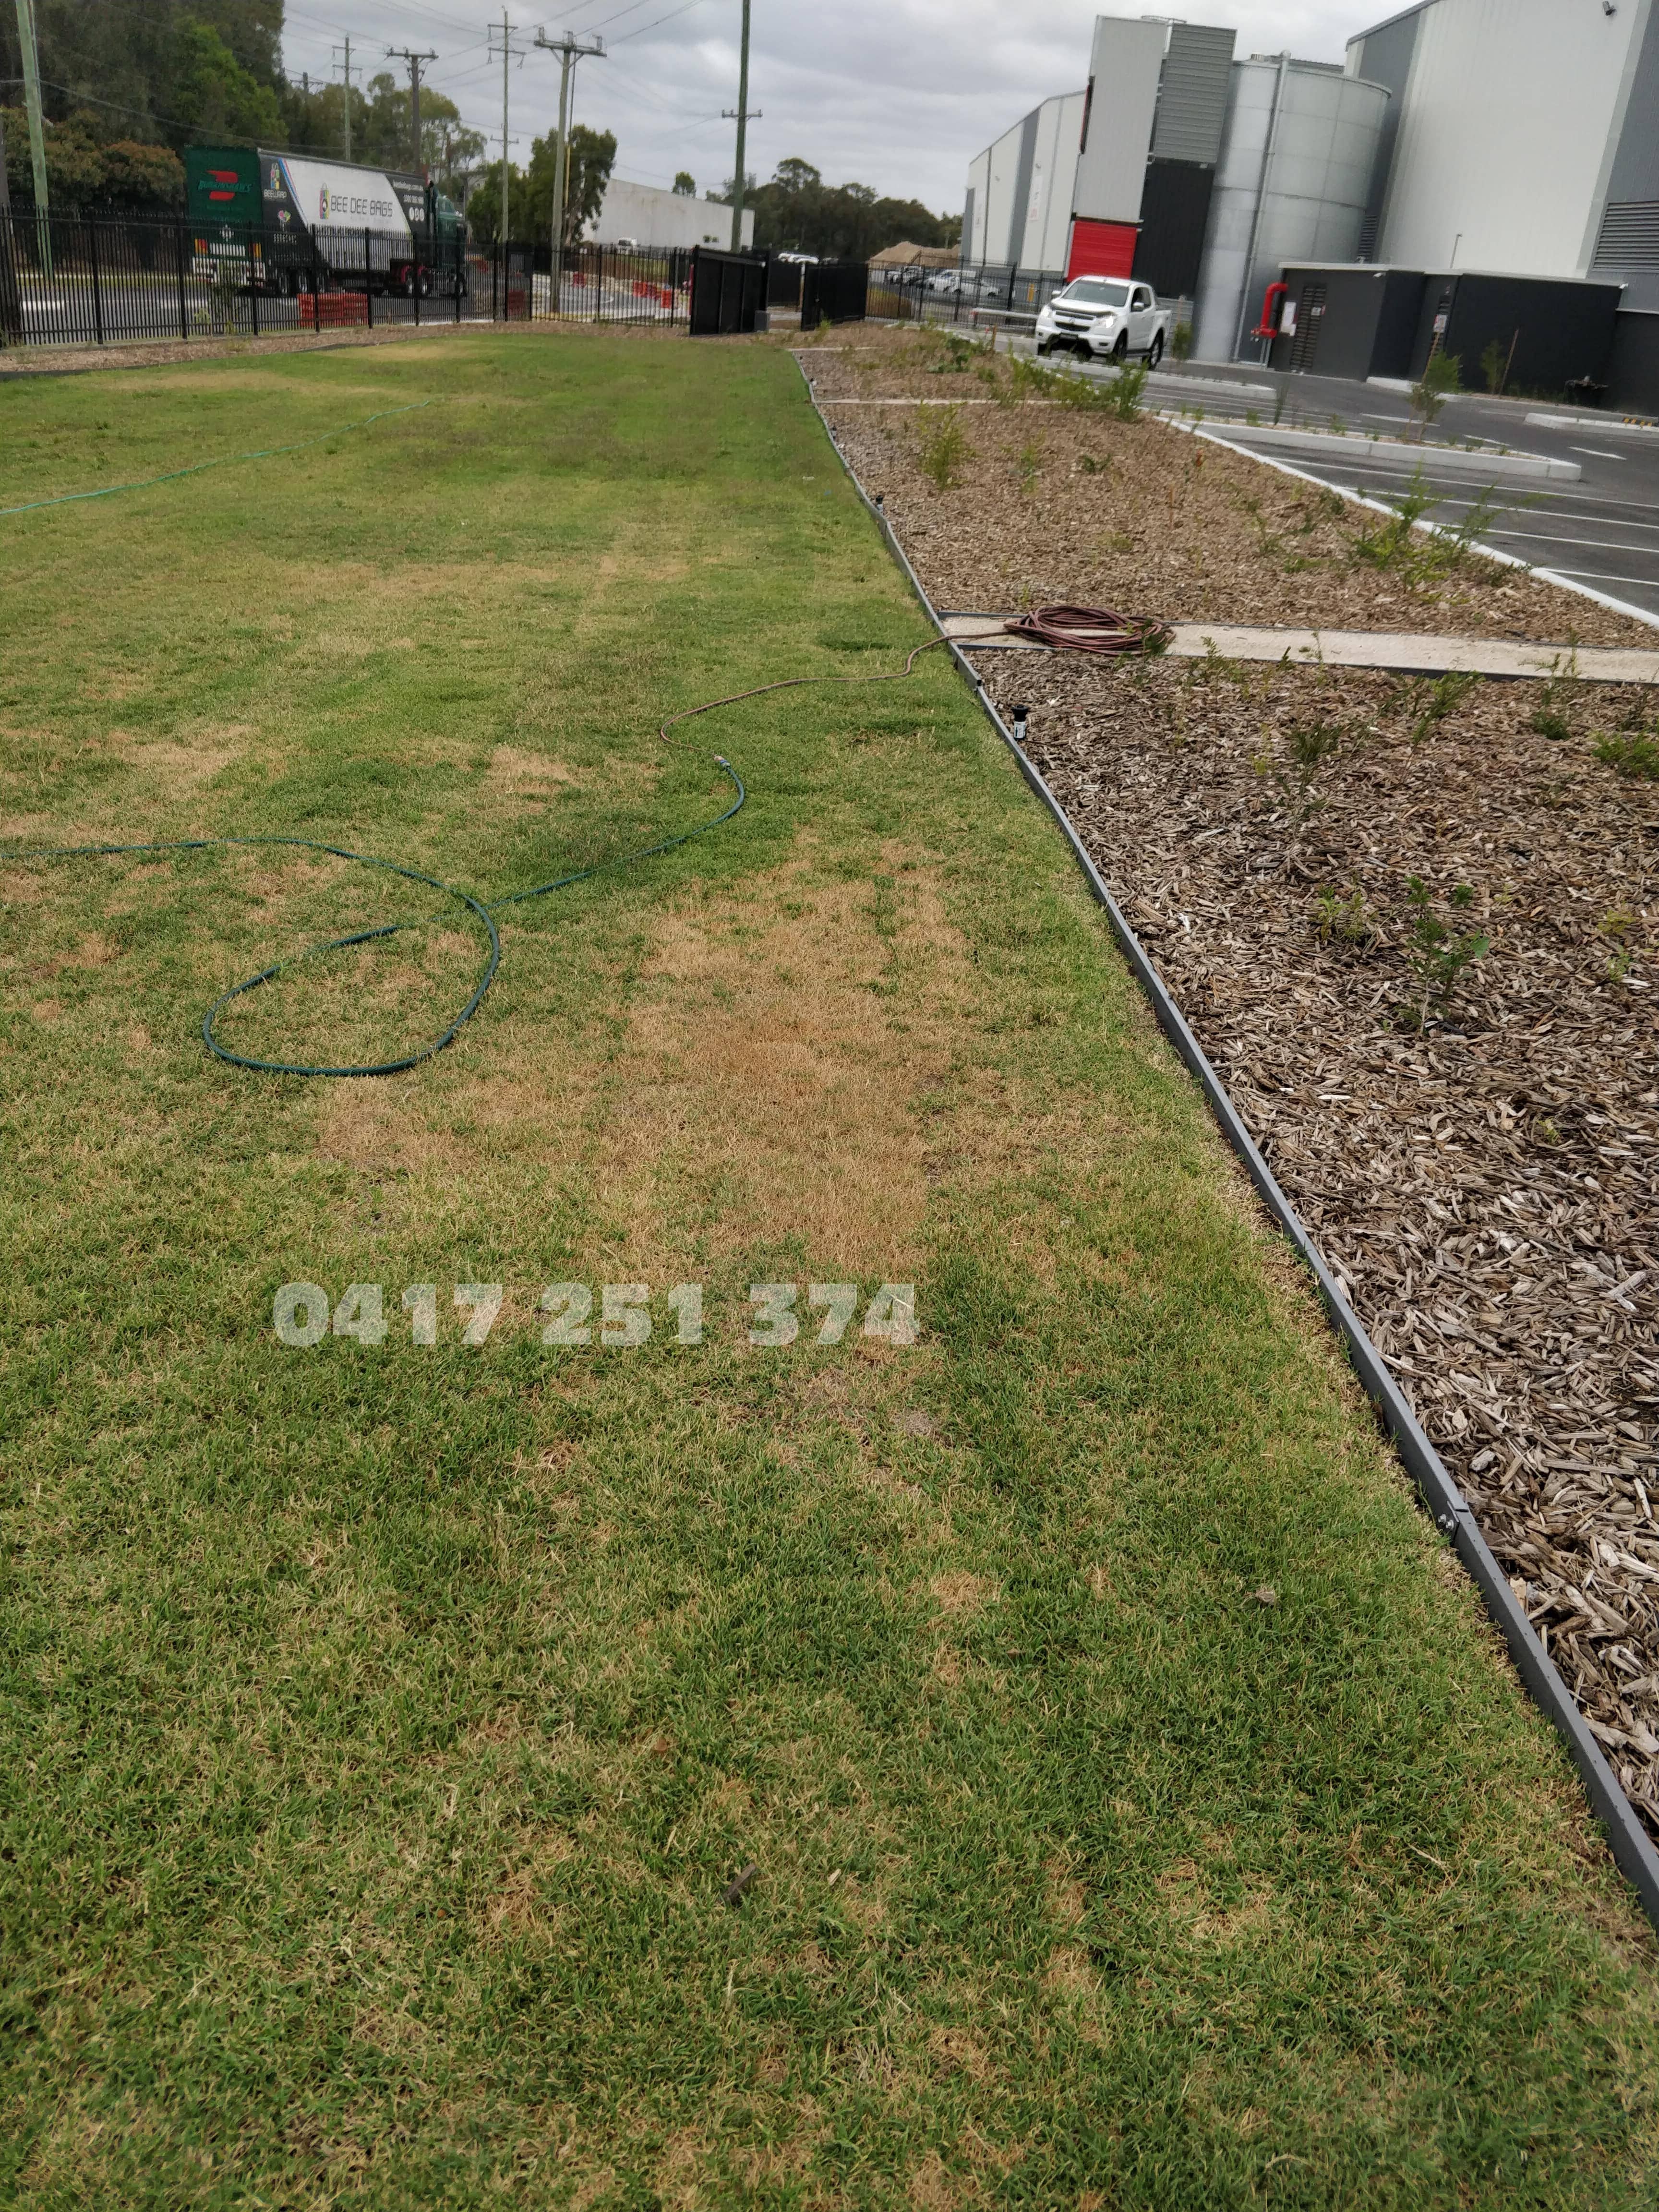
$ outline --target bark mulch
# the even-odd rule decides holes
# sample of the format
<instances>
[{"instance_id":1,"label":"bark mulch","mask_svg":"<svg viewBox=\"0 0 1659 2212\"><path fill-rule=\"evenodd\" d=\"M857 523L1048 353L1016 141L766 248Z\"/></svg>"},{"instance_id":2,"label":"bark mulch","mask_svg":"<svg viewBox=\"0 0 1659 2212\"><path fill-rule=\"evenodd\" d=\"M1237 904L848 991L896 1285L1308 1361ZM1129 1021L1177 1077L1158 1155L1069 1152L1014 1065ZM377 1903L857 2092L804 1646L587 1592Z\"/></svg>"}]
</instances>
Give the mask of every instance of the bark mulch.
<instances>
[{"instance_id":1,"label":"bark mulch","mask_svg":"<svg viewBox=\"0 0 1659 2212\"><path fill-rule=\"evenodd\" d=\"M1597 754L1622 747L1624 766L1659 769L1653 698L1620 687L1402 678L1371 672L986 653L978 662L996 699L1030 707L1029 744L1443 1456L1632 1800L1659 1837L1659 783ZM913 427L829 410L866 489L878 491L936 605L993 608L1043 599L1097 600L1172 617L1306 622L1649 644L1654 634L1552 587L1477 562L1422 591L1356 571L1352 541L1371 518L1334 515L1297 485L1193 442L1166 426L977 410L961 486L939 493L917 473Z\"/></svg>"},{"instance_id":2,"label":"bark mulch","mask_svg":"<svg viewBox=\"0 0 1659 2212\"><path fill-rule=\"evenodd\" d=\"M939 607L1000 609L1045 601L1083 600L1178 621L1415 630L1652 648L1653 629L1511 568L1475 558L1419 589L1399 570L1379 570L1355 557L1357 543L1385 526L1377 514L1148 416L1121 422L1102 412L1038 404L1011 396L1017 368L1006 356L975 359L965 371L933 374L927 363L944 356L933 340L882 336L854 352L801 354L815 396L868 493L879 494ZM948 421L969 448L956 485L941 491L921 473L920 461ZM1004 403L943 410L836 406L836 399L895 397L1000 400Z\"/></svg>"}]
</instances>

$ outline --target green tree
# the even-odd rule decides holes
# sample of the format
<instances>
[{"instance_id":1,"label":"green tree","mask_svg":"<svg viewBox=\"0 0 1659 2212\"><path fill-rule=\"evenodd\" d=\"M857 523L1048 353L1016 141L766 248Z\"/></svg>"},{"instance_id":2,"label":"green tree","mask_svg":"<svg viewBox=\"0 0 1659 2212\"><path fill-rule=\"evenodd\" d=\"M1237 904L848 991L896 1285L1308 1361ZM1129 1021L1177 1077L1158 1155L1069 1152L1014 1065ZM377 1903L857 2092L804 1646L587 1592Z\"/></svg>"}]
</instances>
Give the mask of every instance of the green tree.
<instances>
[{"instance_id":1,"label":"green tree","mask_svg":"<svg viewBox=\"0 0 1659 2212\"><path fill-rule=\"evenodd\" d=\"M167 210L183 207L185 175L182 161L170 148L121 139L103 148L103 196L108 202L123 206Z\"/></svg>"},{"instance_id":2,"label":"green tree","mask_svg":"<svg viewBox=\"0 0 1659 2212\"><path fill-rule=\"evenodd\" d=\"M769 184L746 188L745 203L755 210L757 246L815 253L824 258L864 260L887 246L903 241L927 246L951 246L960 240L961 217L936 216L918 201L879 197L872 187L855 182L828 187L817 167L798 156L780 162ZM732 188L730 180L721 192L709 196L729 204Z\"/></svg>"},{"instance_id":3,"label":"green tree","mask_svg":"<svg viewBox=\"0 0 1659 2212\"><path fill-rule=\"evenodd\" d=\"M487 246L495 244L499 237L501 196L501 167L497 161L483 170L467 199L465 208L467 221L475 241ZM509 220L514 237L521 240L528 234L525 210L526 185L525 174L516 165L509 164Z\"/></svg>"},{"instance_id":4,"label":"green tree","mask_svg":"<svg viewBox=\"0 0 1659 2212\"><path fill-rule=\"evenodd\" d=\"M683 170L677 173L672 190L676 196L696 197L696 185L694 177L689 173Z\"/></svg>"},{"instance_id":5,"label":"green tree","mask_svg":"<svg viewBox=\"0 0 1659 2212\"><path fill-rule=\"evenodd\" d=\"M174 122L198 143L225 139L269 143L283 134L282 107L274 87L261 83L238 63L231 49L213 27L190 18L180 21L175 38L175 72L167 94Z\"/></svg>"},{"instance_id":6,"label":"green tree","mask_svg":"<svg viewBox=\"0 0 1659 2212\"><path fill-rule=\"evenodd\" d=\"M423 88L421 113L421 167L452 198L462 197L486 149L484 136L463 125L459 109L447 95ZM410 88L388 72L371 79L361 134L354 128L354 159L407 172L413 158Z\"/></svg>"},{"instance_id":7,"label":"green tree","mask_svg":"<svg viewBox=\"0 0 1659 2212\"><path fill-rule=\"evenodd\" d=\"M577 124L571 130L569 167L563 218L563 241L567 246L578 242L588 225L598 215L616 157L617 143L613 132L598 132ZM544 239L550 232L556 185L555 133L533 142L527 178L528 204L513 216L512 228L515 237Z\"/></svg>"},{"instance_id":8,"label":"green tree","mask_svg":"<svg viewBox=\"0 0 1659 2212\"><path fill-rule=\"evenodd\" d=\"M163 143L179 150L204 134L204 118L222 135L240 135L230 118L246 114L260 137L281 136L276 112L258 96L279 93L283 0L37 0L36 15L46 113L58 123L85 112L94 142ZM0 4L0 82L20 82L21 69L15 8Z\"/></svg>"}]
</instances>

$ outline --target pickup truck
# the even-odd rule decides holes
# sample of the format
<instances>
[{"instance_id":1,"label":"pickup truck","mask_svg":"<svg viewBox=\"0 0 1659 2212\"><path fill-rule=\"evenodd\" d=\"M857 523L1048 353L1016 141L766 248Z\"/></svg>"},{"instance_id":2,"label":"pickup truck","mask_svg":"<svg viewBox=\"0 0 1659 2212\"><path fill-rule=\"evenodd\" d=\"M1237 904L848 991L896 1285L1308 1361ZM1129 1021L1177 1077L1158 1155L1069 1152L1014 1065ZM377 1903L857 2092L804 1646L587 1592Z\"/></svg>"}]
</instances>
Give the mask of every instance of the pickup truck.
<instances>
[{"instance_id":1,"label":"pickup truck","mask_svg":"<svg viewBox=\"0 0 1659 2212\"><path fill-rule=\"evenodd\" d=\"M1149 366L1157 367L1167 346L1170 316L1149 286L1123 279L1091 276L1076 278L1043 306L1036 319L1035 332L1037 353L1049 355L1058 345L1073 348L1093 356L1122 362L1132 353L1145 355Z\"/></svg>"}]
</instances>

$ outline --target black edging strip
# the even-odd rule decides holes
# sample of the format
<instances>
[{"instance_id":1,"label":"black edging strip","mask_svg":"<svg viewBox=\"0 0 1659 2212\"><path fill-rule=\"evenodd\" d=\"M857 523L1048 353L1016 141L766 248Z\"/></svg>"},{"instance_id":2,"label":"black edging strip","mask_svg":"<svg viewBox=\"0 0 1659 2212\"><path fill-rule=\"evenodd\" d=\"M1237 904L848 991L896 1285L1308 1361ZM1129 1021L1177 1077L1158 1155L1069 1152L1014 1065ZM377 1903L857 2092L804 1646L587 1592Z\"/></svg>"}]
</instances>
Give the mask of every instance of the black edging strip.
<instances>
[{"instance_id":1,"label":"black edging strip","mask_svg":"<svg viewBox=\"0 0 1659 2212\"><path fill-rule=\"evenodd\" d=\"M1349 1358L1437 1524L1474 1581L1528 1689L1564 1740L1614 1858L1656 1929L1659 1929L1659 1856L1485 1539L1466 1501L1261 1152L1229 1094L1052 791L998 712L977 672L953 641L945 648L970 685L1026 781L1060 828L1165 1033L1201 1089L1224 1135L1243 1164L1264 1203L1317 1282L1328 1314L1346 1343ZM833 449L935 629L945 635L937 612L882 508L871 501L836 438L797 355L806 392Z\"/></svg>"}]
</instances>

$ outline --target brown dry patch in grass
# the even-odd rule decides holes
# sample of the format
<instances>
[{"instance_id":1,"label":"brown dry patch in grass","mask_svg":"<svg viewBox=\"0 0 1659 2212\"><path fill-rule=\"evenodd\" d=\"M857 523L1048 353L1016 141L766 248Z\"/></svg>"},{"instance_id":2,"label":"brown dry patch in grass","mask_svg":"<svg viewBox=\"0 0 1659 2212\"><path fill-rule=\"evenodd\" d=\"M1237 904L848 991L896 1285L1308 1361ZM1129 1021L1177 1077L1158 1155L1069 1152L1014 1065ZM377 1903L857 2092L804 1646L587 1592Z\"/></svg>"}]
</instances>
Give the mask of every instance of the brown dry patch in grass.
<instances>
[{"instance_id":1,"label":"brown dry patch in grass","mask_svg":"<svg viewBox=\"0 0 1659 2212\"><path fill-rule=\"evenodd\" d=\"M852 1275L907 1279L918 1267L927 1189L924 1139L911 1107L917 1092L945 1073L951 1044L940 981L961 988L964 953L931 881L917 872L896 878L899 916L890 946L876 928L867 884L816 881L810 853L755 884L739 901L678 908L664 917L647 954L623 1047L612 1069L599 1187L609 1210L626 1225L626 1249L664 1262L694 1239L710 1257L761 1243L789 1244ZM905 992L902 1031L877 993L892 963L903 963L919 987ZM701 1220L685 1218L689 1193L702 1194ZM675 1214L685 1224L669 1246Z\"/></svg>"},{"instance_id":2,"label":"brown dry patch in grass","mask_svg":"<svg viewBox=\"0 0 1659 2212\"><path fill-rule=\"evenodd\" d=\"M941 1610L951 1616L975 1616L1000 1598L1000 1586L991 1580L966 1572L956 1571L936 1576L929 1584L930 1592Z\"/></svg>"},{"instance_id":3,"label":"brown dry patch in grass","mask_svg":"<svg viewBox=\"0 0 1659 2212\"><path fill-rule=\"evenodd\" d=\"M593 566L592 573L603 585L610 586L622 577L630 583L666 583L682 580L690 574L691 564L686 560L671 557L639 559L633 551L612 551L603 555Z\"/></svg>"},{"instance_id":4,"label":"brown dry patch in grass","mask_svg":"<svg viewBox=\"0 0 1659 2212\"><path fill-rule=\"evenodd\" d=\"M575 1856L577 1846L562 1831L550 1828L522 1839L518 1854L482 1912L483 1927L486 1940L500 1941L533 1934L550 1936L556 1932L562 1915L545 1907L540 1893L549 1872Z\"/></svg>"},{"instance_id":5,"label":"brown dry patch in grass","mask_svg":"<svg viewBox=\"0 0 1659 2212\"><path fill-rule=\"evenodd\" d=\"M544 796L556 789L574 787L580 779L566 764L554 757L530 753L514 747L499 744L493 751L484 779L484 788L495 797Z\"/></svg>"},{"instance_id":6,"label":"brown dry patch in grass","mask_svg":"<svg viewBox=\"0 0 1659 2212\"><path fill-rule=\"evenodd\" d=\"M376 1174L390 1169L457 1175L477 1170L481 1150L532 1154L551 1173L560 1173L581 1163L586 1146L580 1109L592 1094L593 1073L572 1040L553 1039L544 1030L538 1041L540 1066L520 1061L514 1071L466 1081L446 1096L435 1095L416 1071L376 1084L341 1085L330 1091L318 1122L318 1146L323 1155Z\"/></svg>"},{"instance_id":7,"label":"brown dry patch in grass","mask_svg":"<svg viewBox=\"0 0 1659 2212\"><path fill-rule=\"evenodd\" d=\"M988 2078L992 2069L988 2054L981 2038L971 2030L958 2027L935 2027L929 2038L929 2048L937 2070L945 2073L963 2072L978 2082Z\"/></svg>"},{"instance_id":8,"label":"brown dry patch in grass","mask_svg":"<svg viewBox=\"0 0 1659 2212\"><path fill-rule=\"evenodd\" d=\"M1056 1948L1051 1954L1043 1975L1043 1986L1053 1994L1073 2001L1092 1996L1098 1992L1098 1980L1084 1948L1066 1945Z\"/></svg>"}]
</instances>

